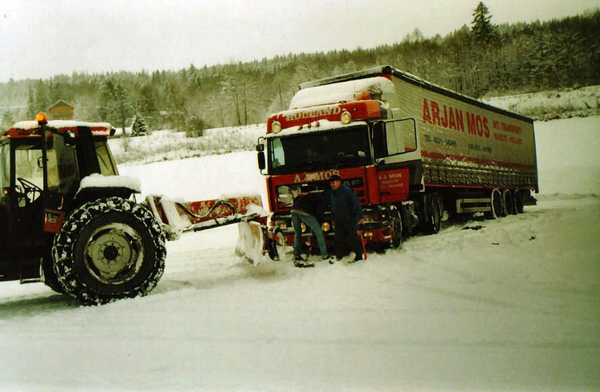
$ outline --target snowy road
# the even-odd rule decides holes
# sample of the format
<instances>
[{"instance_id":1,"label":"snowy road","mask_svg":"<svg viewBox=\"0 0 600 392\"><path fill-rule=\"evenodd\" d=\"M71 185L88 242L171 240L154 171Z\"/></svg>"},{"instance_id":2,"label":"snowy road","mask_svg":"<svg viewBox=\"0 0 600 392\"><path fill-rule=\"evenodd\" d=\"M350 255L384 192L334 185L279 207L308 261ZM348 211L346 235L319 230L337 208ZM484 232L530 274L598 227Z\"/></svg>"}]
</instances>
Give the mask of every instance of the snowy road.
<instances>
[{"instance_id":1,"label":"snowy road","mask_svg":"<svg viewBox=\"0 0 600 392\"><path fill-rule=\"evenodd\" d=\"M400 249L381 255L371 254L365 263L354 265L318 265L313 269L296 269L288 262L271 262L252 267L234 255L238 228L231 226L183 236L181 240L168 244L167 271L156 289L147 297L96 307L83 307L38 285L0 284L0 390L117 390L433 390L600 390L600 199L597 195L542 195L538 206L527 208L525 214L492 221L472 221L448 225L438 235L413 237ZM173 192L176 184L190 197L217 197L224 189L261 191L262 180L246 162L254 158L254 153L241 153L230 156L203 158L204 168L193 173L185 166L194 160L126 168L127 174L138 174L145 185ZM160 168L168 172L179 171L168 178L155 175ZM182 183L181 177L193 175L202 180ZM600 165L590 157L589 169L597 172ZM552 179L553 170L540 171L541 178ZM235 161L240 165L221 165L223 160ZM546 140L546 146L560 145Z\"/></svg>"},{"instance_id":2,"label":"snowy road","mask_svg":"<svg viewBox=\"0 0 600 392\"><path fill-rule=\"evenodd\" d=\"M563 200L544 200L525 214L496 221L468 222L445 228L439 235L411 238L401 250L370 256L363 265L319 264L313 270L297 270L289 263L264 263L254 268L234 256L236 228L232 226L187 236L169 245L168 269L157 289L148 297L92 308L81 307L41 286L2 285L0 293L0 384L3 390L241 389L318 390L493 389L535 389L576 390L600 388L600 301L599 198L589 197ZM462 229L479 225L485 226L479 230Z\"/></svg>"}]
</instances>

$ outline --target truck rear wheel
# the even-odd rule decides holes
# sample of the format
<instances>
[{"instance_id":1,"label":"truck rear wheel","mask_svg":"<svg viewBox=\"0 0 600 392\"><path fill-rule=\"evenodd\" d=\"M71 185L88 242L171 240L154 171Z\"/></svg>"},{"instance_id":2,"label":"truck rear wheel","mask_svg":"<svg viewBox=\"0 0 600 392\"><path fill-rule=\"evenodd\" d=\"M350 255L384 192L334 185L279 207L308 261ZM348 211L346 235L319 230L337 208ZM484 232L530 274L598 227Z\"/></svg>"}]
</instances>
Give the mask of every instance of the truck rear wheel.
<instances>
[{"instance_id":1,"label":"truck rear wheel","mask_svg":"<svg viewBox=\"0 0 600 392\"><path fill-rule=\"evenodd\" d=\"M424 196L425 227L426 232L430 234L434 234L438 233L441 227L441 219L442 211L440 199L438 193L431 193Z\"/></svg>"},{"instance_id":2,"label":"truck rear wheel","mask_svg":"<svg viewBox=\"0 0 600 392\"><path fill-rule=\"evenodd\" d=\"M163 273L166 254L165 237L158 223L150 211L132 201L116 197L112 197L89 202L75 210L67 219L54 240L53 249L54 270L59 282L67 294L86 304L103 304L119 299L145 295L155 287Z\"/></svg>"},{"instance_id":3,"label":"truck rear wheel","mask_svg":"<svg viewBox=\"0 0 600 392\"><path fill-rule=\"evenodd\" d=\"M514 203L515 213L520 214L524 212L524 204L522 192L520 190L516 189L514 192Z\"/></svg>"},{"instance_id":4,"label":"truck rear wheel","mask_svg":"<svg viewBox=\"0 0 600 392\"><path fill-rule=\"evenodd\" d=\"M507 189L506 188L503 192L503 196L504 212L503 216L512 215L516 214L515 209L514 201L514 197L511 191Z\"/></svg>"},{"instance_id":5,"label":"truck rear wheel","mask_svg":"<svg viewBox=\"0 0 600 392\"><path fill-rule=\"evenodd\" d=\"M502 195L499 189L493 189L490 195L490 205L491 209L490 212L486 213L486 217L489 219L493 219L500 218L503 212L503 204Z\"/></svg>"}]
</instances>

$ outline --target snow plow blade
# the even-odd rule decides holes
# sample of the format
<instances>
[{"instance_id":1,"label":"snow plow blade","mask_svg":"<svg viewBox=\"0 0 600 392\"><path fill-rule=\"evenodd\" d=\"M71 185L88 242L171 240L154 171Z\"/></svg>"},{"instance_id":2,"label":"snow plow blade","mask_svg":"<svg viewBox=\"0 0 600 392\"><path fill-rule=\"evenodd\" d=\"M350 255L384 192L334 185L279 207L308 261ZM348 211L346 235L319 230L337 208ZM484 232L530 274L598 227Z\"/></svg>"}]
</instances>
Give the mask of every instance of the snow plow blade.
<instances>
[{"instance_id":1,"label":"snow plow blade","mask_svg":"<svg viewBox=\"0 0 600 392\"><path fill-rule=\"evenodd\" d=\"M169 240L177 240L183 233L199 231L236 223L239 224L239 235L235 253L255 265L268 258L275 260L279 259L278 250L282 250L278 244L286 242L266 226L268 213L263 209L261 196L244 196L240 197L188 202L176 202L165 196L151 195L145 199L144 203L153 213L160 222L163 231Z\"/></svg>"},{"instance_id":2,"label":"snow plow blade","mask_svg":"<svg viewBox=\"0 0 600 392\"><path fill-rule=\"evenodd\" d=\"M236 248L236 255L244 258L253 265L257 265L261 262L270 260L275 261L279 261L284 257L286 250L286 246L285 237L281 234L279 230L274 230L266 225L265 223L258 220L241 221L238 226L239 230L238 241Z\"/></svg>"},{"instance_id":3,"label":"snow plow blade","mask_svg":"<svg viewBox=\"0 0 600 392\"><path fill-rule=\"evenodd\" d=\"M233 198L206 200L202 201L182 202L174 201L165 196L151 195L145 199L144 204L146 204L161 223L162 229L170 240L178 239L181 234L186 232L199 231L216 227L251 220L266 221L266 213L262 207L261 196L245 196Z\"/></svg>"}]
</instances>

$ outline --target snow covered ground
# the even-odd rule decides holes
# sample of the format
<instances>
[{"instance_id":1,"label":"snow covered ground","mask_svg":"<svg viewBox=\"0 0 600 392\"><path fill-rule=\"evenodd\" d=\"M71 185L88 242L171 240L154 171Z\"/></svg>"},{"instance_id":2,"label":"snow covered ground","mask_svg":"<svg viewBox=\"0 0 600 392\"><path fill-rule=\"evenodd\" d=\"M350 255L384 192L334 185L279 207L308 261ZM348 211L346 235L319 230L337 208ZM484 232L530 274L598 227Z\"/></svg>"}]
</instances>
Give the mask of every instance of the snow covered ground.
<instances>
[{"instance_id":1,"label":"snow covered ground","mask_svg":"<svg viewBox=\"0 0 600 392\"><path fill-rule=\"evenodd\" d=\"M563 118L595 116L600 115L600 86L588 86L579 88L561 91L550 91L488 98L483 101L513 112L519 113L538 120L545 120Z\"/></svg>"},{"instance_id":2,"label":"snow covered ground","mask_svg":"<svg viewBox=\"0 0 600 392\"><path fill-rule=\"evenodd\" d=\"M82 307L40 285L0 284L0 390L89 391L158 390L526 390L600 390L600 117L535 123L541 193L537 207L527 207L525 214L492 221L453 223L434 236L411 237L402 248L382 255L370 254L366 262L355 265L318 265L313 269L295 269L290 262L271 262L252 267L234 254L238 228L231 226L188 235L168 244L167 271L156 289L147 297L96 307ZM236 153L120 168L122 174L140 177L144 194L159 193L190 200L246 193L265 194L264 179L257 173L255 152Z\"/></svg>"}]
</instances>

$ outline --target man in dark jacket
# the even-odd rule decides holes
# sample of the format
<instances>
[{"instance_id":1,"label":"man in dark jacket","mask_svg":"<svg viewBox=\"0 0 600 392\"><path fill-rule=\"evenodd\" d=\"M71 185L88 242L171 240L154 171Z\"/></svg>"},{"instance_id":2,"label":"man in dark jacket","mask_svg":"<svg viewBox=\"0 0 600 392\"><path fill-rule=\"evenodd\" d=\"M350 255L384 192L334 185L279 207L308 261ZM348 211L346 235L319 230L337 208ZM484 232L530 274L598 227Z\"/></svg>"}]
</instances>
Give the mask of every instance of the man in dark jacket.
<instances>
[{"instance_id":1,"label":"man in dark jacket","mask_svg":"<svg viewBox=\"0 0 600 392\"><path fill-rule=\"evenodd\" d=\"M322 258L326 260L330 259L327 249L323 232L317 218L322 216L325 208L325 202L320 193L315 193L311 192L295 198L293 206L291 210L292 222L294 230L294 263L296 267L314 267L314 263L304 261L301 256L302 251L301 242L302 231L301 226L302 222L311 229L316 238Z\"/></svg>"},{"instance_id":2,"label":"man in dark jacket","mask_svg":"<svg viewBox=\"0 0 600 392\"><path fill-rule=\"evenodd\" d=\"M365 221L361 206L354 192L350 187L343 185L339 175L334 175L330 178L331 192L331 206L335 228L334 240L336 255L336 259L339 260L344 256L346 244L346 238L348 238L348 242L351 248L356 253L353 262L362 261L363 251L363 246L358 236L357 227L359 221L362 225Z\"/></svg>"}]
</instances>

